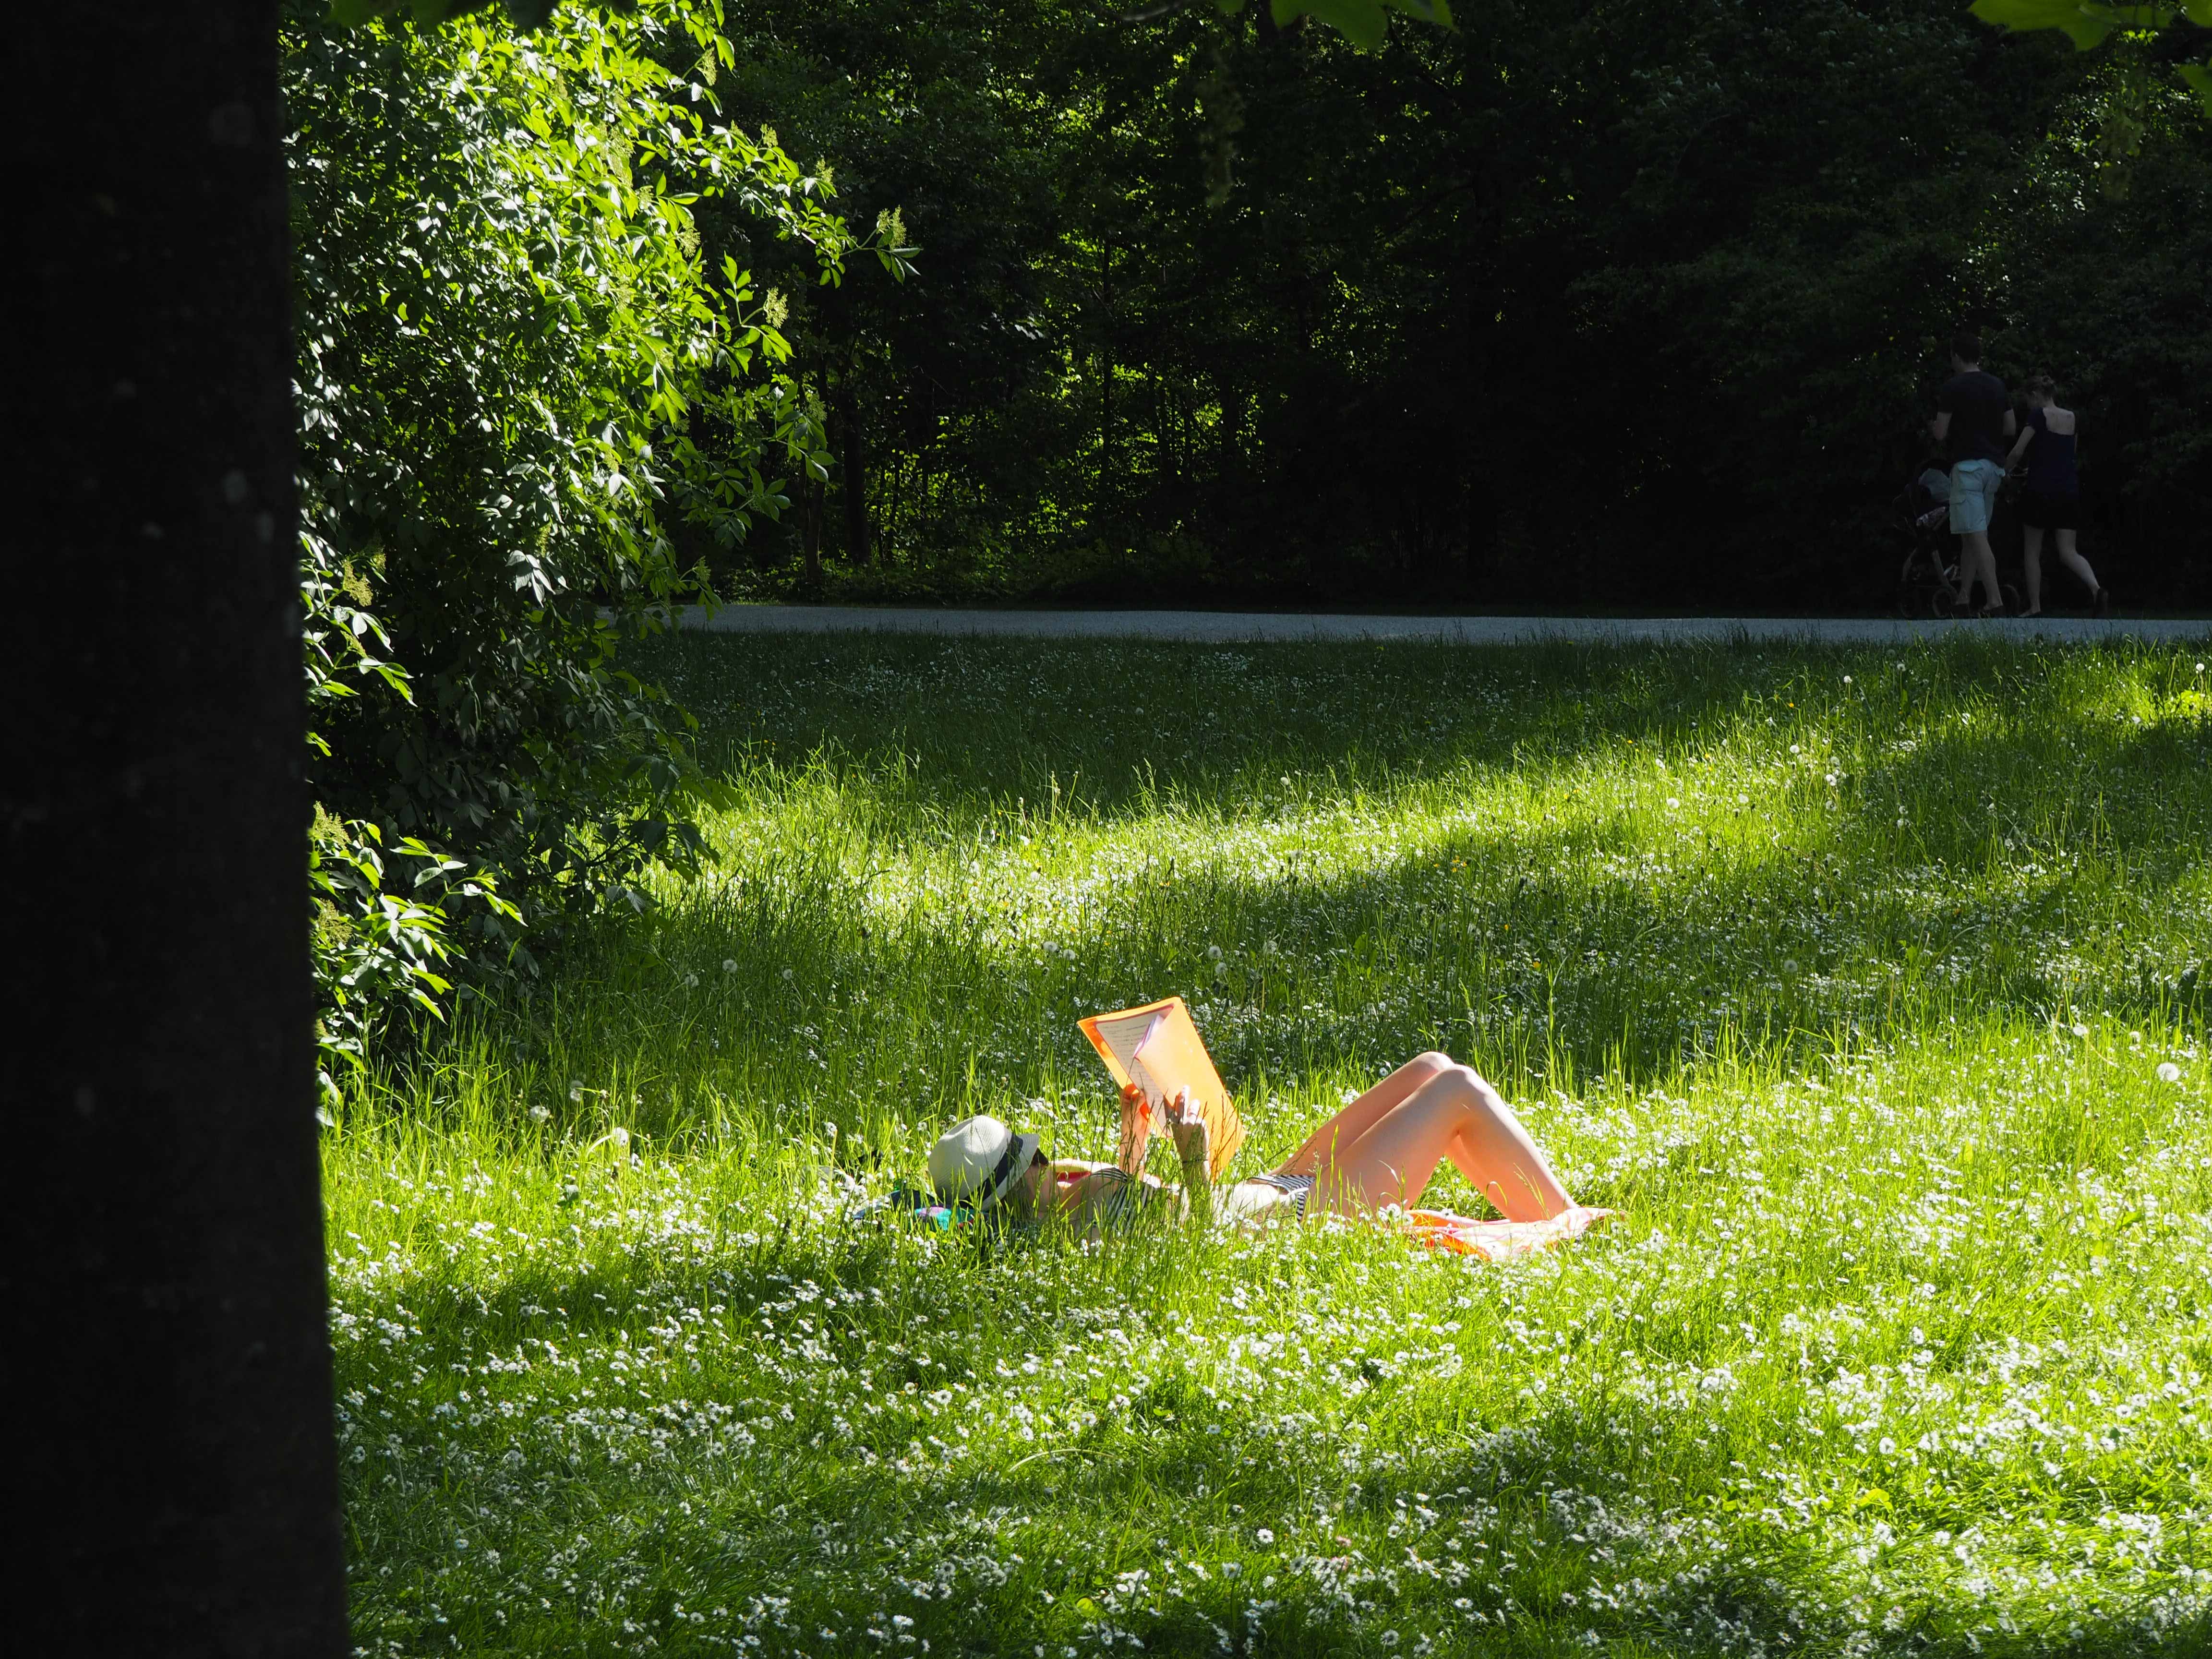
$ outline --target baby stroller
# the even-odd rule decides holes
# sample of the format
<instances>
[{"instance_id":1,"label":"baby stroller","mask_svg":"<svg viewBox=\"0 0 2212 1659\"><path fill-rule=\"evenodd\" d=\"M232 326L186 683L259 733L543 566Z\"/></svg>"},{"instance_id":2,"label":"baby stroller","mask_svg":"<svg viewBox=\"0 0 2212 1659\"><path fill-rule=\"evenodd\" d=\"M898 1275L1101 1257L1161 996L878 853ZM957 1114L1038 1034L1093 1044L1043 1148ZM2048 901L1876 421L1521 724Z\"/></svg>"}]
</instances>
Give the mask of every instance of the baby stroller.
<instances>
[{"instance_id":1,"label":"baby stroller","mask_svg":"<svg viewBox=\"0 0 2212 1659\"><path fill-rule=\"evenodd\" d=\"M1899 574L1897 605L1899 616L1946 618L1957 614L1958 538L1948 530L1949 476L1932 465L1922 471L1893 503L1893 518L1908 548ZM2022 602L2014 585L2000 580L2001 595L2007 612L2018 615Z\"/></svg>"}]
</instances>

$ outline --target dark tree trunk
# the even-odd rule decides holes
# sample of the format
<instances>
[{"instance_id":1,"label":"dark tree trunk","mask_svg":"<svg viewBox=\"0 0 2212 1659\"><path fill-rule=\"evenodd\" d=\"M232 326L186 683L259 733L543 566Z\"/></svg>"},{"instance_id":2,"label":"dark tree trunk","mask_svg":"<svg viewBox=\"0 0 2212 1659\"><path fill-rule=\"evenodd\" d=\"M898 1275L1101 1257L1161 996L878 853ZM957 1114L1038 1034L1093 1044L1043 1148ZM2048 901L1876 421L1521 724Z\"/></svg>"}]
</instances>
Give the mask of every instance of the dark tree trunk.
<instances>
[{"instance_id":1,"label":"dark tree trunk","mask_svg":"<svg viewBox=\"0 0 2212 1659\"><path fill-rule=\"evenodd\" d=\"M887 471L889 491L886 505L884 533L880 538L882 556L887 566L896 566L897 562L898 529L906 479L917 461L913 458L901 456Z\"/></svg>"},{"instance_id":2,"label":"dark tree trunk","mask_svg":"<svg viewBox=\"0 0 2212 1659\"><path fill-rule=\"evenodd\" d=\"M799 534L802 549L805 583L810 592L819 591L822 582L821 544L822 538L822 486L810 471L804 472L799 481Z\"/></svg>"},{"instance_id":3,"label":"dark tree trunk","mask_svg":"<svg viewBox=\"0 0 2212 1659\"><path fill-rule=\"evenodd\" d=\"M802 467L797 483L799 514L798 530L801 546L805 590L811 595L818 594L822 586L821 544L822 536L822 487L810 467Z\"/></svg>"},{"instance_id":4,"label":"dark tree trunk","mask_svg":"<svg viewBox=\"0 0 2212 1659\"><path fill-rule=\"evenodd\" d=\"M1112 419L1112 386L1115 367L1113 347L1113 304L1111 261L1111 238L1103 240L1100 251L1100 326L1099 349L1101 457L1097 513L1102 534L1111 519L1114 498L1114 452Z\"/></svg>"},{"instance_id":5,"label":"dark tree trunk","mask_svg":"<svg viewBox=\"0 0 2212 1659\"><path fill-rule=\"evenodd\" d=\"M1498 245L1502 215L1500 184L1493 164L1478 163L1472 182L1473 204L1461 216L1467 238L1454 271L1460 290L1458 308L1466 334L1466 361L1461 383L1468 393L1459 400L1458 450L1465 515L1462 586L1464 592L1494 598L1499 537L1501 445L1497 413L1504 396L1498 371L1501 304Z\"/></svg>"},{"instance_id":6,"label":"dark tree trunk","mask_svg":"<svg viewBox=\"0 0 2212 1659\"><path fill-rule=\"evenodd\" d=\"M848 336L843 367L834 390L834 414L840 458L841 489L844 511L845 553L848 562L857 568L868 564L871 555L864 450L859 416L854 349Z\"/></svg>"},{"instance_id":7,"label":"dark tree trunk","mask_svg":"<svg viewBox=\"0 0 2212 1659\"><path fill-rule=\"evenodd\" d=\"M10 1409L9 1510L19 1520L7 1645L23 1654L341 1656L348 1652L316 1146L289 325L275 0L204 0L102 11L42 3L11 15L8 149L32 193L7 270L7 385L13 412L4 636L11 691L0 721L0 817L9 875L0 910L14 1036L0 1049L12 1176L0 1236L0 1376Z\"/></svg>"}]
</instances>

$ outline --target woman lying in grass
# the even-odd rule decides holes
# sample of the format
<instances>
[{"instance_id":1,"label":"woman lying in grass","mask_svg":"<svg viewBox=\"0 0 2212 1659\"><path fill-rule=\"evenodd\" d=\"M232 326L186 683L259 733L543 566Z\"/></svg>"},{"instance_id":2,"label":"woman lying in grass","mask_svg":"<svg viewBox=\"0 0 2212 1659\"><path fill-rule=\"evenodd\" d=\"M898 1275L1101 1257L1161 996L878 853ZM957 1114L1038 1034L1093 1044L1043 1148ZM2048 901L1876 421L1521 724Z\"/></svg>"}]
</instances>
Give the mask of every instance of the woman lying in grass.
<instances>
[{"instance_id":1,"label":"woman lying in grass","mask_svg":"<svg viewBox=\"0 0 2212 1659\"><path fill-rule=\"evenodd\" d=\"M1012 1223L1057 1221L1085 1237L1123 1228L1147 1214L1179 1215L1249 1226L1323 1212L1355 1216L1418 1203L1440 1160L1447 1158L1510 1221L1543 1220L1571 1207L1571 1200L1510 1107L1480 1074L1441 1053L1430 1052L1401 1067L1325 1123L1278 1170L1215 1191L1208 1175L1210 1130L1198 1110L1180 1097L1169 1115L1182 1174L1180 1192L1111 1165L1046 1161L1036 1135L1015 1134L994 1117L971 1117L949 1129L931 1152L928 1172L939 1202L1000 1212Z\"/></svg>"}]
</instances>

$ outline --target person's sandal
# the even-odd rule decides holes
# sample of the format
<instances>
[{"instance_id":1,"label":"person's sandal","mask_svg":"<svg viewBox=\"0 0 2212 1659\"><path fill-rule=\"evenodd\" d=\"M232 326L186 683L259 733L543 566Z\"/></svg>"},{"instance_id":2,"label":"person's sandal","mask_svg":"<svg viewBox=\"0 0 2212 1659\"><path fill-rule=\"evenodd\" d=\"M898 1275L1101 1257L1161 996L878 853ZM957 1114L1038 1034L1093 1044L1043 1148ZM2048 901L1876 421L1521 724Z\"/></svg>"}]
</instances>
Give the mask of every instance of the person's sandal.
<instances>
[{"instance_id":1,"label":"person's sandal","mask_svg":"<svg viewBox=\"0 0 2212 1659\"><path fill-rule=\"evenodd\" d=\"M2112 602L2108 589L2100 586L2095 592L2093 602L2094 614L2100 617L2109 617L2112 613Z\"/></svg>"},{"instance_id":2,"label":"person's sandal","mask_svg":"<svg viewBox=\"0 0 2212 1659\"><path fill-rule=\"evenodd\" d=\"M2002 605L1984 606L1974 613L1978 619L1992 619L2004 617L2007 614Z\"/></svg>"}]
</instances>

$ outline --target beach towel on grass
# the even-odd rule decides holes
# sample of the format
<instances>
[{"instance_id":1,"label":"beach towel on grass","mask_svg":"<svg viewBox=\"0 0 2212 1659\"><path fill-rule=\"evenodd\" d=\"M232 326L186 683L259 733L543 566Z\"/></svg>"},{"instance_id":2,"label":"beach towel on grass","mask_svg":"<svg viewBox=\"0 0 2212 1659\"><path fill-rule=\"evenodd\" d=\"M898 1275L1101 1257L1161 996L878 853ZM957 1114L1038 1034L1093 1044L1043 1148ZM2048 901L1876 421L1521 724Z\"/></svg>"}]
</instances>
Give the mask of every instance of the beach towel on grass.
<instances>
[{"instance_id":1,"label":"beach towel on grass","mask_svg":"<svg viewBox=\"0 0 2212 1659\"><path fill-rule=\"evenodd\" d=\"M1428 1247L1474 1256L1486 1261L1516 1261L1575 1238L1617 1213L1610 1210L1575 1206L1541 1221L1480 1220L1447 1212L1418 1209L1407 1212L1407 1229L1413 1240Z\"/></svg>"}]
</instances>

